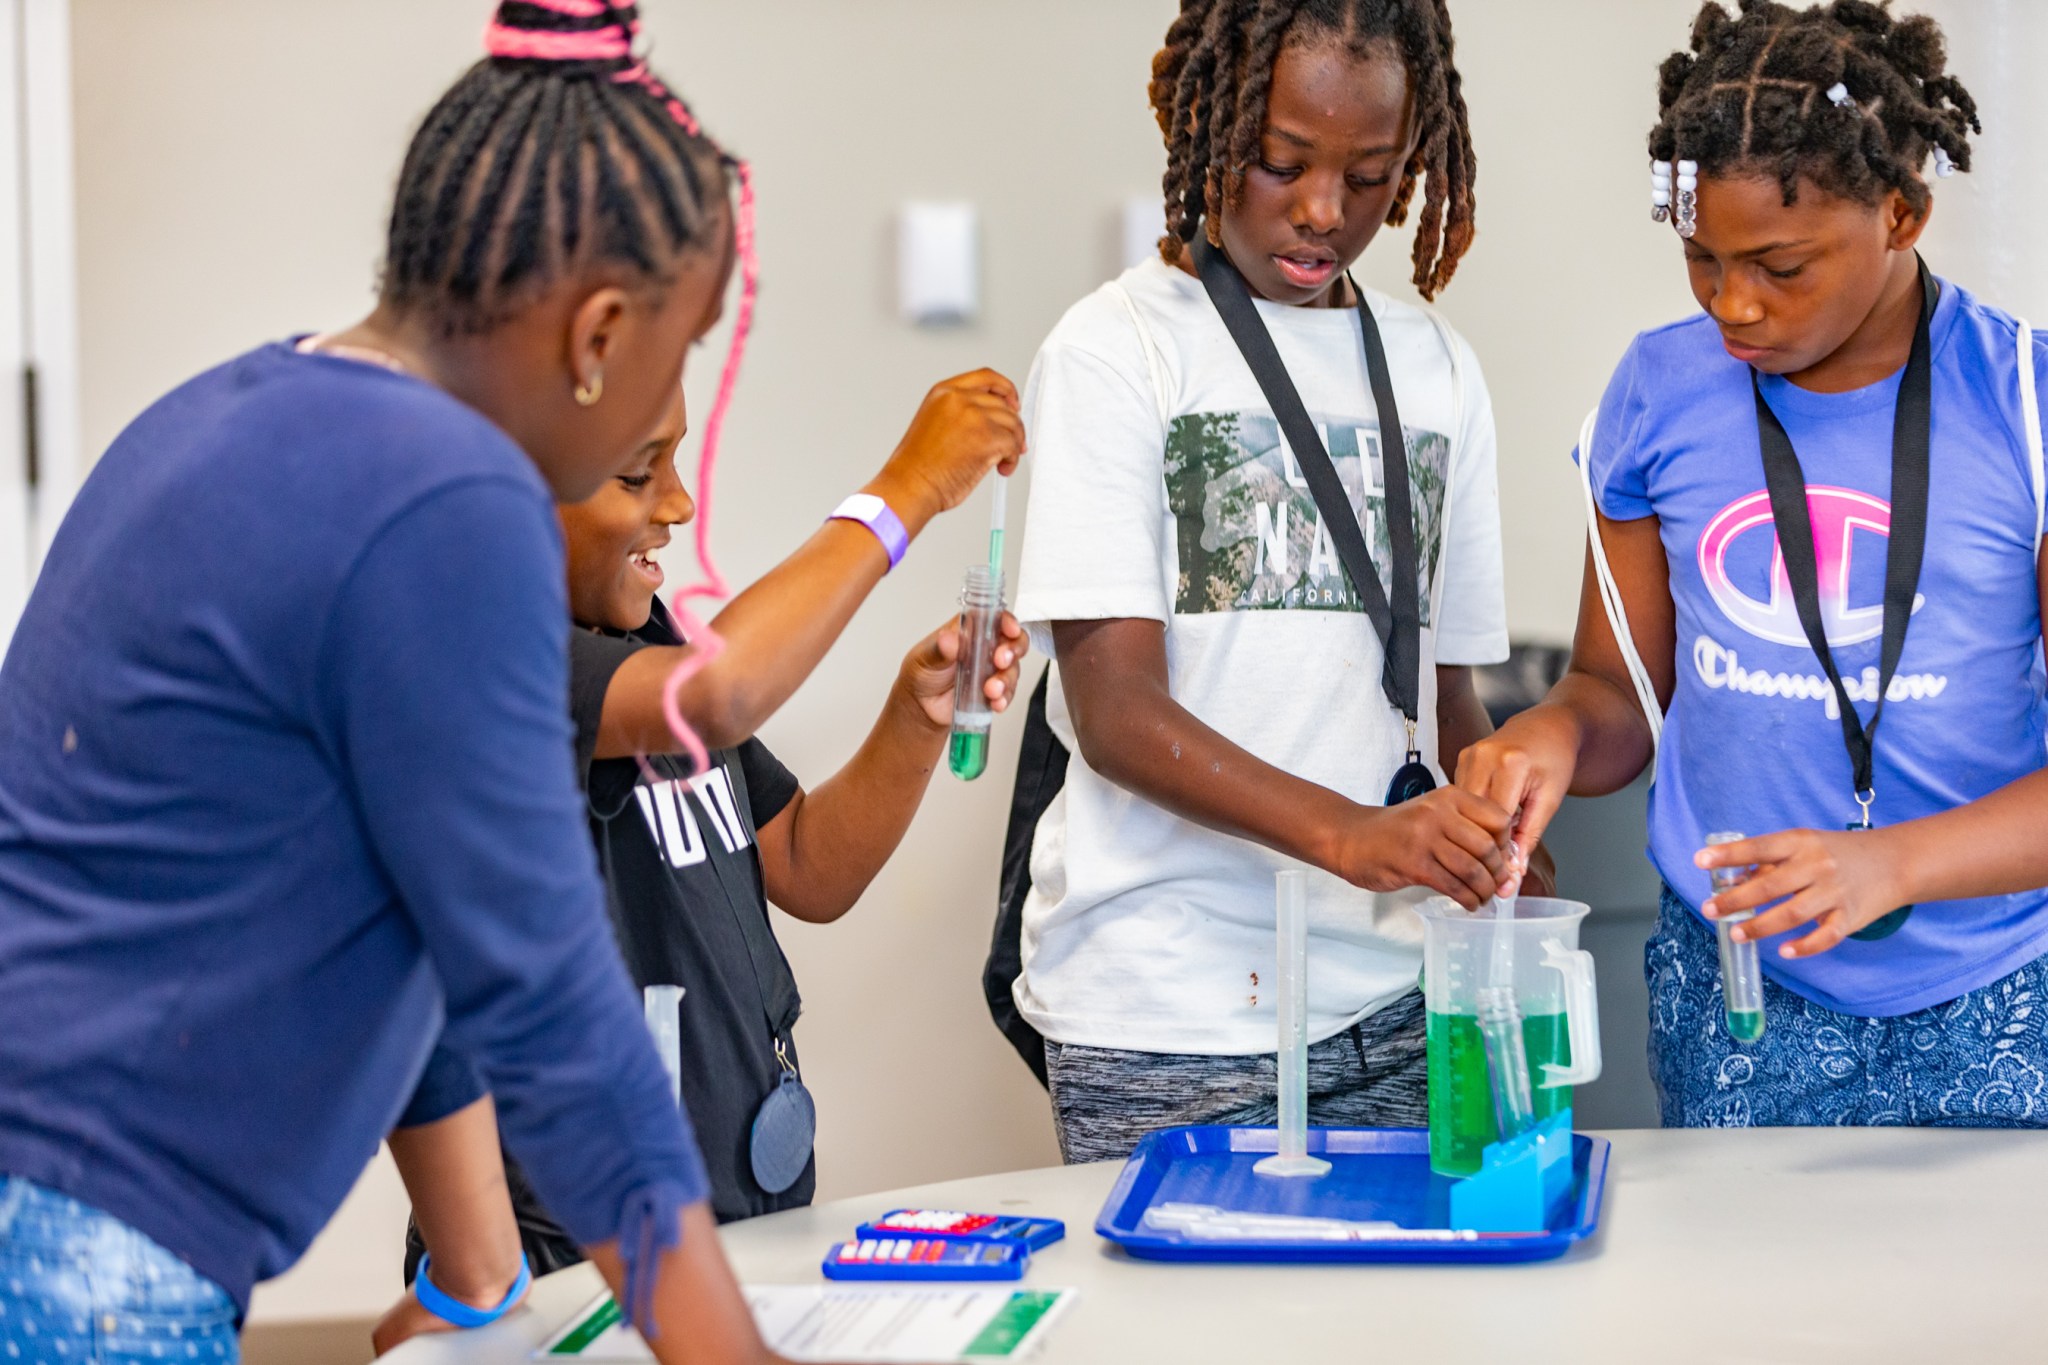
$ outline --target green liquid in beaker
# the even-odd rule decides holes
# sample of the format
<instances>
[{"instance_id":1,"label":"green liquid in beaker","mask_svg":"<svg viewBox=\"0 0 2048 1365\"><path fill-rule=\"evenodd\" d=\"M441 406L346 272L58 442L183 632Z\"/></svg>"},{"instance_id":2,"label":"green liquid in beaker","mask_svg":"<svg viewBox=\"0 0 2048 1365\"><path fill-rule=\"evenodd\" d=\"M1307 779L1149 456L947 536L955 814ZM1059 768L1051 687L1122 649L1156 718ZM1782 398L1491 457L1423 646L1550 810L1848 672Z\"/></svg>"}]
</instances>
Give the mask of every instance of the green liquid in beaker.
<instances>
[{"instance_id":1,"label":"green liquid in beaker","mask_svg":"<svg viewBox=\"0 0 2048 1365\"><path fill-rule=\"evenodd\" d=\"M949 767L954 776L965 781L976 780L986 769L989 735L988 731L955 731L951 736L949 751Z\"/></svg>"},{"instance_id":2,"label":"green liquid in beaker","mask_svg":"<svg viewBox=\"0 0 2048 1365\"><path fill-rule=\"evenodd\" d=\"M1498 1134L1483 1033L1475 1016L1430 1013L1427 1018L1428 1102L1431 1169L1452 1176L1472 1175L1480 1169L1483 1148L1497 1140ZM1525 1016L1522 1026L1531 1077L1534 1117L1541 1121L1571 1106L1572 1087L1543 1088L1544 1064L1569 1065L1570 1053L1565 1014Z\"/></svg>"},{"instance_id":3,"label":"green liquid in beaker","mask_svg":"<svg viewBox=\"0 0 2048 1365\"><path fill-rule=\"evenodd\" d=\"M1753 1042L1762 1037L1765 1031L1765 1014L1760 1010L1731 1010L1726 1012L1725 1016L1730 1035L1739 1041Z\"/></svg>"}]
</instances>

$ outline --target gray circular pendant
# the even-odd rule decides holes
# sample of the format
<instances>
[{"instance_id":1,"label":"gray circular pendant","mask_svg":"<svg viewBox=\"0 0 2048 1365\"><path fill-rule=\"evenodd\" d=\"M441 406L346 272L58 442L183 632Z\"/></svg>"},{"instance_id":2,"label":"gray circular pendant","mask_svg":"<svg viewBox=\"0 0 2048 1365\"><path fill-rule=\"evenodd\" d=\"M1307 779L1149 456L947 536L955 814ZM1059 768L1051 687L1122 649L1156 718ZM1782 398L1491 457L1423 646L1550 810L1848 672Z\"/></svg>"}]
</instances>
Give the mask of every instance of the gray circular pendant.
<instances>
[{"instance_id":1,"label":"gray circular pendant","mask_svg":"<svg viewBox=\"0 0 2048 1365\"><path fill-rule=\"evenodd\" d=\"M812 1157L816 1130L816 1111L813 1097L795 1074L785 1071L780 1081L762 1103L753 1122L750 1149L752 1172L761 1189L773 1195L794 1186Z\"/></svg>"}]
</instances>

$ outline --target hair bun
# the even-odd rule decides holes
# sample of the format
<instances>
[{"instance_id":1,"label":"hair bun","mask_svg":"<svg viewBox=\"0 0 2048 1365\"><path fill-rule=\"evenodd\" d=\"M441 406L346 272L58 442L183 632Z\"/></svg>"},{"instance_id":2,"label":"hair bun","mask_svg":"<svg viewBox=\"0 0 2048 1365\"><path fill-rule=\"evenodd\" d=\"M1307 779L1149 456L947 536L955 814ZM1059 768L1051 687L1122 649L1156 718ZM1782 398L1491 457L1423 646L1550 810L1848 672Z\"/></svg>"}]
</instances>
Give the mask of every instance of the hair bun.
<instances>
[{"instance_id":1,"label":"hair bun","mask_svg":"<svg viewBox=\"0 0 2048 1365\"><path fill-rule=\"evenodd\" d=\"M583 67L606 72L626 71L636 64L635 44L640 28L637 4L604 0L502 0L484 34L485 52L491 59Z\"/></svg>"}]
</instances>

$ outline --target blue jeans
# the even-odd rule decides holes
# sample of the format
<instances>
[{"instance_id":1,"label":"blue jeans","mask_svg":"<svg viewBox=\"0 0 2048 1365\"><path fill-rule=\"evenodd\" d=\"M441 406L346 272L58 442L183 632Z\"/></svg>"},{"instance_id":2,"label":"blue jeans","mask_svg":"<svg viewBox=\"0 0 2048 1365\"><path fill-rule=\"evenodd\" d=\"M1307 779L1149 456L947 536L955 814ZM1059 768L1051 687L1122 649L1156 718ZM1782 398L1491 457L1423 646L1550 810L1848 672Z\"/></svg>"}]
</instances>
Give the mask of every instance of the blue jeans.
<instances>
[{"instance_id":1,"label":"blue jeans","mask_svg":"<svg viewBox=\"0 0 2048 1365\"><path fill-rule=\"evenodd\" d=\"M224 1290L140 1232L82 1203L25 1180L0 1174L0 1365L173 1365L177 1362L228 1365L239 1360L235 1304Z\"/></svg>"},{"instance_id":2,"label":"blue jeans","mask_svg":"<svg viewBox=\"0 0 2048 1365\"><path fill-rule=\"evenodd\" d=\"M2036 959L2006 977L1946 1003L1894 1018L1866 1018L1836 1013L1765 979L1766 1033L1755 1043L1736 1042L1725 1026L1715 933L1666 887L1657 929L1644 950L1650 998L1649 1062L1666 1127L1877 1126L2048 1127L2048 958Z\"/></svg>"}]
</instances>

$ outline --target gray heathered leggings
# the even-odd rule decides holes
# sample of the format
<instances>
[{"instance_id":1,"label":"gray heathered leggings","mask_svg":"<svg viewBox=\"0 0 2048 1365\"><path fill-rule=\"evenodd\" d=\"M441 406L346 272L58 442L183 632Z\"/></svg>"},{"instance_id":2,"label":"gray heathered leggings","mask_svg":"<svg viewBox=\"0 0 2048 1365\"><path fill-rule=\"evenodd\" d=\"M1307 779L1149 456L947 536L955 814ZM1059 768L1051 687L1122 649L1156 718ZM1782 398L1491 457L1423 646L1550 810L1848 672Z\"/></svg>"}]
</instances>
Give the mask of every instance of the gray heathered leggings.
<instances>
[{"instance_id":1,"label":"gray heathered leggings","mask_svg":"<svg viewBox=\"0 0 2048 1365\"><path fill-rule=\"evenodd\" d=\"M1203 1124L1269 1126L1276 1122L1276 1058L1271 1054L1228 1056L1146 1053L1047 1042L1050 1090L1063 1157L1068 1164L1124 1158L1144 1135L1159 1128ZM1423 1127L1427 1125L1425 1019L1422 996L1418 990L1400 998L1341 1033L1311 1046L1309 1057L1309 1121L1316 1126Z\"/></svg>"}]
</instances>

